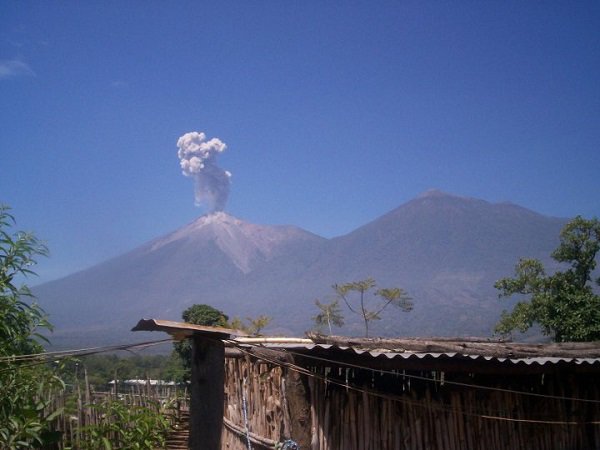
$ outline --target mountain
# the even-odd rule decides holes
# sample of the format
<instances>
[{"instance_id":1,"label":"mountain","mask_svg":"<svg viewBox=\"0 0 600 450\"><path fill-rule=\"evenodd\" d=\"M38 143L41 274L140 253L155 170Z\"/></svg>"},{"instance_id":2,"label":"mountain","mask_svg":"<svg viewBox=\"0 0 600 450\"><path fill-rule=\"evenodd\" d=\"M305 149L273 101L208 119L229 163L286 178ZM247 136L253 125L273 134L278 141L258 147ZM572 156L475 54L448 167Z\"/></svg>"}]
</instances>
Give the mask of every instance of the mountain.
<instances>
[{"instance_id":1,"label":"mountain","mask_svg":"<svg viewBox=\"0 0 600 450\"><path fill-rule=\"evenodd\" d=\"M320 263L324 268L340 261L352 261L338 267L340 279L357 279L367 267L382 286L403 286L415 300L415 308L410 314L386 324L389 333L404 333L412 335L489 335L502 309L508 307L508 302L500 303L493 285L499 278L512 275L517 261L522 257L537 258L552 266L549 256L558 243L559 232L566 222L562 219L549 218L510 203L492 204L486 201L449 195L438 191L429 191L370 223L333 241L334 249Z\"/></svg>"},{"instance_id":2,"label":"mountain","mask_svg":"<svg viewBox=\"0 0 600 450\"><path fill-rule=\"evenodd\" d=\"M255 316L266 314L273 317L273 331L300 334L311 326L315 298L329 300L332 284L372 277L383 287L401 286L413 297L415 306L410 314L392 311L376 327L374 331L388 335L489 335L502 309L511 306L506 300L499 301L492 284L499 278L511 275L519 257L534 257L550 263L549 256L558 243L558 235L567 220L547 217L510 203L493 204L482 200L460 197L436 191L430 191L344 236L326 239L292 226L263 226L248 223L224 213L204 216L172 233L152 241L126 254L65 278L38 286L35 292L57 329L52 341L61 346L107 343L137 338L127 331L143 316L177 320L184 309L194 303L208 303L233 316ZM361 334L360 324L350 322L344 333Z\"/></svg>"},{"instance_id":3,"label":"mountain","mask_svg":"<svg viewBox=\"0 0 600 450\"><path fill-rule=\"evenodd\" d=\"M282 254L295 253L322 243L326 239L292 226L264 226L251 224L220 212L207 216L203 216L170 234L151 241L128 253L64 278L40 285L34 289L35 294L50 316L56 330L51 339L58 346L68 346L73 342L82 345L108 344L132 337L129 329L142 317L158 317L179 320L183 310L194 303L209 303L229 311L228 290L243 283L246 275ZM140 338L139 333L132 338Z\"/></svg>"}]
</instances>

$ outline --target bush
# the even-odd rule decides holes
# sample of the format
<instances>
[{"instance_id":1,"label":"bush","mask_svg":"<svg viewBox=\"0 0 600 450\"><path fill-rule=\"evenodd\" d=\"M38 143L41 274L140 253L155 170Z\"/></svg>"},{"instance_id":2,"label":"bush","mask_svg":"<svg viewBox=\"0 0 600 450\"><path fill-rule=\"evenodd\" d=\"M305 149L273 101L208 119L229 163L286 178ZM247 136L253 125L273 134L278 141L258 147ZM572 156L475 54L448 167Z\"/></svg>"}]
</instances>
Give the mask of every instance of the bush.
<instances>
[{"instance_id":1,"label":"bush","mask_svg":"<svg viewBox=\"0 0 600 450\"><path fill-rule=\"evenodd\" d=\"M87 438L81 443L81 448L87 450L108 450L117 449L140 450L152 450L158 448L164 448L166 436L170 426L168 419L161 413L158 403L146 406L127 405L118 400L110 400L94 406L102 420L99 424L86 426L83 430L84 434Z\"/></svg>"}]
</instances>

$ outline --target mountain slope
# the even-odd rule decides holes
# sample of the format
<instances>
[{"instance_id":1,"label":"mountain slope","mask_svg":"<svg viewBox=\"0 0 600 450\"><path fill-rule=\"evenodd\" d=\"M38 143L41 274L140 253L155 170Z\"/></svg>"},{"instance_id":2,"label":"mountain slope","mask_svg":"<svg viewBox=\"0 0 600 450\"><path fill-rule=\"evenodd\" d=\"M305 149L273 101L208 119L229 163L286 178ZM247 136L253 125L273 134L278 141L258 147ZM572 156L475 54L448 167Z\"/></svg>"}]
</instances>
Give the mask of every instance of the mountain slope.
<instances>
[{"instance_id":1,"label":"mountain slope","mask_svg":"<svg viewBox=\"0 0 600 450\"><path fill-rule=\"evenodd\" d=\"M227 288L242 284L246 274L281 254L303 246L318 243L324 239L293 226L263 226L246 223L222 212L202 217L174 232L149 242L128 253L67 277L37 286L34 291L49 313L56 330L53 340L58 346L76 339L78 343L107 343L130 336L129 328L142 317L156 317L179 319L183 310L193 303L228 304Z\"/></svg>"},{"instance_id":2,"label":"mountain slope","mask_svg":"<svg viewBox=\"0 0 600 450\"><path fill-rule=\"evenodd\" d=\"M308 255L286 255L288 260L265 266L246 277L247 292L260 292L262 296L283 299L277 307L271 306L271 311L284 317L295 317L294 322L277 323L283 327L301 331L311 326L310 317L315 314L314 299L330 300L332 292L331 285L373 277L380 287L403 287L414 300L414 310L409 314L392 311L376 327L376 332L389 335L489 335L502 310L510 306L510 300L499 301L493 283L500 278L512 275L514 267L520 257L538 258L550 264L549 255L558 243L558 235L566 220L546 217L512 204L493 204L481 200L459 197L432 190L346 235L330 240ZM343 332L349 334L363 333L360 323L351 323ZM259 299L255 304L258 309L261 304Z\"/></svg>"},{"instance_id":3,"label":"mountain slope","mask_svg":"<svg viewBox=\"0 0 600 450\"><path fill-rule=\"evenodd\" d=\"M332 284L372 277L383 287L403 286L414 299L415 309L409 314L392 311L375 328L376 333L401 335L489 335L502 309L510 305L498 300L492 284L499 278L510 275L519 257L534 257L547 261L566 220L546 217L512 204L497 204L430 191L344 236L328 240L294 227L275 227L250 224L223 213L202 217L173 233L150 242L122 256L60 280L39 286L34 290L59 330L54 342L61 344L83 339L95 344L135 338L126 332L141 317L178 319L183 309L194 303L208 303L233 316L271 315L276 331L299 334L311 326L311 316L315 315L314 298L329 300ZM360 324L350 321L345 334L361 334Z\"/></svg>"},{"instance_id":4,"label":"mountain slope","mask_svg":"<svg viewBox=\"0 0 600 450\"><path fill-rule=\"evenodd\" d=\"M558 243L558 235L565 221L561 219L549 218L512 204L492 204L481 200L454 196L436 191L430 191L332 243L334 248L320 264L315 273L340 261L346 262L337 268L341 280L350 280L370 275L379 281L381 286L403 286L415 300L415 308L409 317L401 316L402 332L422 335L449 334L468 334L487 335L502 308L509 304L499 302L493 284L499 278L511 275L519 257L538 258L548 262L548 256ZM397 325L388 323L387 328L391 330Z\"/></svg>"}]
</instances>

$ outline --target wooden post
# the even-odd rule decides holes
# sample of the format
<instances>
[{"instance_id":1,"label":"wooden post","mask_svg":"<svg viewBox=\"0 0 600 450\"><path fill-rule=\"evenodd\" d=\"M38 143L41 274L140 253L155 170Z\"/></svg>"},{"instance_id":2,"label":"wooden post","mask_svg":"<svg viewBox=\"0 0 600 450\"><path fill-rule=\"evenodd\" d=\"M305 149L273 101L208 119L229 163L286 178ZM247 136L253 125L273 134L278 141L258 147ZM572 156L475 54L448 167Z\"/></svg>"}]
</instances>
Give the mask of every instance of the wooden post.
<instances>
[{"instance_id":1,"label":"wooden post","mask_svg":"<svg viewBox=\"0 0 600 450\"><path fill-rule=\"evenodd\" d=\"M301 449L311 449L312 434L311 407L310 401L311 395L307 376L286 368L284 372L286 393L286 400L288 407L291 420L291 436L299 445ZM297 362L293 356L288 354L286 359L290 362Z\"/></svg>"},{"instance_id":2,"label":"wooden post","mask_svg":"<svg viewBox=\"0 0 600 450\"><path fill-rule=\"evenodd\" d=\"M223 422L224 404L224 343L220 340L196 334L192 338L191 404L189 448L193 450L221 450L221 438Z\"/></svg>"}]
</instances>

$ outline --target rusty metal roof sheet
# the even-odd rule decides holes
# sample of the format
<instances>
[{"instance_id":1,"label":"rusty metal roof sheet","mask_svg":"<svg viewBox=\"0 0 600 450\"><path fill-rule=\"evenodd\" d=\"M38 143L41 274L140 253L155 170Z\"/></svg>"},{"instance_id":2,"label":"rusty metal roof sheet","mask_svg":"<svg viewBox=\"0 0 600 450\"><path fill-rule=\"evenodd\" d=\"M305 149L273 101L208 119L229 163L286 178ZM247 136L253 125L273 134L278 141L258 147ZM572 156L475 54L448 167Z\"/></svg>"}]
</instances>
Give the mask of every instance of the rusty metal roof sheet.
<instances>
[{"instance_id":1,"label":"rusty metal roof sheet","mask_svg":"<svg viewBox=\"0 0 600 450\"><path fill-rule=\"evenodd\" d=\"M209 336L218 339L228 339L232 336L248 336L245 332L238 330L220 327L204 326L181 322L152 319L141 319L130 331L160 331L165 332L171 335L176 339L183 339L191 336L197 334Z\"/></svg>"}]
</instances>

